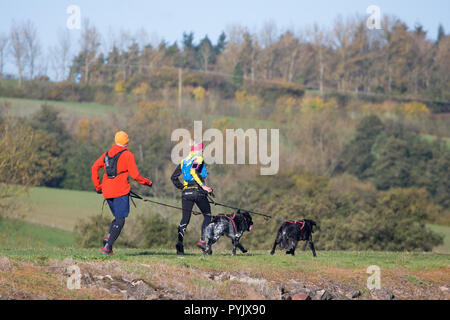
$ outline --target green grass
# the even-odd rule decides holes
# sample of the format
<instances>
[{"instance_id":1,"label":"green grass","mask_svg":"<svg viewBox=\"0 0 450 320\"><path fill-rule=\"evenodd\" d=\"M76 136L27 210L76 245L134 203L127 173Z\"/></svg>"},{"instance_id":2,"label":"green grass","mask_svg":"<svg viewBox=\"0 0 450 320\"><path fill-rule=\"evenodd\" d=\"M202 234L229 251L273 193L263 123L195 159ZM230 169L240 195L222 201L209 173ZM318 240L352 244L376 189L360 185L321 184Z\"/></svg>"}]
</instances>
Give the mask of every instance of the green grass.
<instances>
[{"instance_id":1,"label":"green grass","mask_svg":"<svg viewBox=\"0 0 450 320\"><path fill-rule=\"evenodd\" d=\"M444 236L444 241L442 245L438 246L433 249L433 252L441 253L445 253L449 254L450 252L450 227L438 225L434 225L431 224L427 225L431 230Z\"/></svg>"},{"instance_id":2,"label":"green grass","mask_svg":"<svg viewBox=\"0 0 450 320\"><path fill-rule=\"evenodd\" d=\"M0 221L0 248L4 249L13 248L49 248L72 247L75 241L75 237L73 233L54 228L32 224L21 221L2 218Z\"/></svg>"},{"instance_id":3,"label":"green grass","mask_svg":"<svg viewBox=\"0 0 450 320\"><path fill-rule=\"evenodd\" d=\"M104 105L96 103L85 103L61 101L54 101L48 100L48 101L33 99L10 98L0 97L0 104L6 101L11 104L11 112L13 116L29 116L38 110L42 104L46 103L53 106L57 109L61 111L61 117L64 119L69 118L73 115L90 118L93 117L103 117L109 112L115 111L119 109L119 107L110 105Z\"/></svg>"},{"instance_id":4,"label":"green grass","mask_svg":"<svg viewBox=\"0 0 450 320\"><path fill-rule=\"evenodd\" d=\"M19 202L18 215L24 215L25 220L32 223L53 227L68 231L72 231L77 222L99 213L102 206L103 198L94 192L79 191L39 187L30 188L28 193L19 197Z\"/></svg>"},{"instance_id":5,"label":"green grass","mask_svg":"<svg viewBox=\"0 0 450 320\"><path fill-rule=\"evenodd\" d=\"M288 256L281 252L271 256L268 251L258 250L232 257L230 250L215 251L212 256L203 256L199 250L195 249L186 252L184 257L177 256L174 249L134 249L116 248L114 257L102 256L98 249L58 248L2 248L0 250L0 256L6 256L21 261L38 263L44 260L62 260L69 257L77 261L109 261L113 260L137 263L160 263L172 265L177 267L196 268L207 270L226 271L230 272L246 270L250 270L256 273L261 272L303 271L320 272L323 267L343 268L352 270L357 269L365 269L371 265L377 265L383 270L395 270L402 269L412 271L427 271L450 267L450 254L387 252L375 252L367 251L363 252L345 251L318 251L318 258L313 258L310 252L298 252L295 257Z\"/></svg>"}]
</instances>

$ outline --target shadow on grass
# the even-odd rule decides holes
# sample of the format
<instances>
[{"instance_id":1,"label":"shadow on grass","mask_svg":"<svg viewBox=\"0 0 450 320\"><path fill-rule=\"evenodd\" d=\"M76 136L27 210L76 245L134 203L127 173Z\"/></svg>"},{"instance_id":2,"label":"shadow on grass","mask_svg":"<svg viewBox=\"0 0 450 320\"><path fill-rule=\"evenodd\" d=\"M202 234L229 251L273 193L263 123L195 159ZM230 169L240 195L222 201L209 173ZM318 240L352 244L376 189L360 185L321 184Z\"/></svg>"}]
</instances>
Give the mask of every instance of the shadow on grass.
<instances>
[{"instance_id":1,"label":"shadow on grass","mask_svg":"<svg viewBox=\"0 0 450 320\"><path fill-rule=\"evenodd\" d=\"M123 255L130 256L175 256L184 257L181 255L176 255L178 254L174 251L175 252L164 251L150 250L147 250L143 251L130 253L126 253ZM198 254L185 252L184 256L196 256L200 254Z\"/></svg>"},{"instance_id":2,"label":"shadow on grass","mask_svg":"<svg viewBox=\"0 0 450 320\"><path fill-rule=\"evenodd\" d=\"M171 252L171 251L147 250L142 251L129 253L124 253L125 256L172 256L183 257L183 255L177 255L175 251ZM222 257L232 257L231 252L223 251L216 252L211 255L205 255L199 251L198 252L194 251L190 252L186 250L184 256L191 257L209 257L214 258L215 256ZM235 256L236 258L245 257L251 257L269 255L267 252L267 254L262 252L255 253L251 253L239 254L239 253Z\"/></svg>"}]
</instances>

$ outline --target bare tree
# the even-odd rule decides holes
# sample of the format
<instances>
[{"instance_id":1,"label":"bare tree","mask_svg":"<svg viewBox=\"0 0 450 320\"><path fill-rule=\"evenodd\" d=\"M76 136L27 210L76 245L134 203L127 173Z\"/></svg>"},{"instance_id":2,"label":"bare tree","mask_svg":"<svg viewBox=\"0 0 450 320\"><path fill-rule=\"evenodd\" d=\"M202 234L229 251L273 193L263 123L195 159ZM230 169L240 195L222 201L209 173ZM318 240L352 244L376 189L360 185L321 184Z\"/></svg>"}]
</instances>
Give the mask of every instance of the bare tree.
<instances>
[{"instance_id":1,"label":"bare tree","mask_svg":"<svg viewBox=\"0 0 450 320\"><path fill-rule=\"evenodd\" d=\"M10 49L11 53L14 58L14 62L18 72L18 78L19 86L21 86L23 81L23 76L26 60L26 50L25 45L23 39L23 35L21 31L21 27L17 25L13 22L10 31Z\"/></svg>"},{"instance_id":2,"label":"bare tree","mask_svg":"<svg viewBox=\"0 0 450 320\"><path fill-rule=\"evenodd\" d=\"M0 35L0 79L3 75L3 72L4 62L6 54L6 50L8 43L9 39L7 35L3 33L1 34Z\"/></svg>"},{"instance_id":3,"label":"bare tree","mask_svg":"<svg viewBox=\"0 0 450 320\"><path fill-rule=\"evenodd\" d=\"M86 84L89 80L89 67L90 63L93 63L98 53L100 45L100 35L95 27L95 26L90 27L90 23L88 19L84 20L84 24L80 41L81 49L81 53L83 57L84 63L84 81Z\"/></svg>"},{"instance_id":4,"label":"bare tree","mask_svg":"<svg viewBox=\"0 0 450 320\"><path fill-rule=\"evenodd\" d=\"M37 34L37 29L33 23L28 19L21 27L21 31L23 39L23 45L24 43L26 57L29 67L29 75L30 79L33 79L35 72L37 59L41 53L41 49Z\"/></svg>"},{"instance_id":5,"label":"bare tree","mask_svg":"<svg viewBox=\"0 0 450 320\"><path fill-rule=\"evenodd\" d=\"M65 80L67 75L67 71L69 66L71 43L70 32L66 29L62 30L59 30L58 35L57 44L49 49L50 58L49 56L50 63L57 81Z\"/></svg>"},{"instance_id":6,"label":"bare tree","mask_svg":"<svg viewBox=\"0 0 450 320\"><path fill-rule=\"evenodd\" d=\"M324 89L325 70L326 62L326 55L329 43L329 37L325 30L321 28L316 24L314 24L311 34L312 36L312 44L315 51L317 59L318 77L320 94L323 95Z\"/></svg>"},{"instance_id":7,"label":"bare tree","mask_svg":"<svg viewBox=\"0 0 450 320\"><path fill-rule=\"evenodd\" d=\"M265 22L259 34L259 42L263 50L259 60L259 64L261 68L265 79L273 79L273 74L274 65L276 62L276 56L275 51L274 44L278 35L278 30L276 25L274 21Z\"/></svg>"},{"instance_id":8,"label":"bare tree","mask_svg":"<svg viewBox=\"0 0 450 320\"><path fill-rule=\"evenodd\" d=\"M333 38L337 56L335 70L334 74L338 89L343 91L347 90L349 77L348 73L349 55L349 49L351 42L352 30L352 26L350 21L345 22L342 17L343 16L338 16L334 22L333 31Z\"/></svg>"}]
</instances>

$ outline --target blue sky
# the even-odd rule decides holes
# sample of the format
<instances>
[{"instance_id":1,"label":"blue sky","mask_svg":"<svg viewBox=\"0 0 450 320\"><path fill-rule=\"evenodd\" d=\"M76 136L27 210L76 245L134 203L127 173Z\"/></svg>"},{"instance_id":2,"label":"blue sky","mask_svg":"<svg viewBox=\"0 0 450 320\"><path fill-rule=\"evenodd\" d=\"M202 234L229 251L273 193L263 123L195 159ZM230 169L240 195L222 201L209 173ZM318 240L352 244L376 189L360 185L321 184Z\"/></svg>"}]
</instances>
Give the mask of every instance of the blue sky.
<instances>
[{"instance_id":1,"label":"blue sky","mask_svg":"<svg viewBox=\"0 0 450 320\"><path fill-rule=\"evenodd\" d=\"M12 21L19 22L28 19L32 20L38 28L39 36L44 50L55 43L58 29L64 29L69 16L66 12L68 5L78 5L81 9L81 18L88 18L99 30L105 38L113 31L117 33L121 30L128 30L133 33L142 28L154 39L164 39L170 42L180 41L183 31L194 32L196 42L206 34L215 42L221 32L232 24L240 24L256 31L267 21L275 22L279 29L290 28L298 29L316 23L325 27L331 26L335 18L340 14L345 17L356 14L367 16L366 10L369 5L379 5L382 14L395 15L412 27L419 21L428 32L428 37L435 39L439 22L443 25L446 32L450 32L450 0L444 0L389 0L343 0L339 1L323 0L306 1L300 0L227 0L221 1L207 0L148 0L144 1L132 0L41 0L37 1L23 0L1 0L0 5L0 33L9 32ZM73 29L73 39L77 39L80 31Z\"/></svg>"}]
</instances>

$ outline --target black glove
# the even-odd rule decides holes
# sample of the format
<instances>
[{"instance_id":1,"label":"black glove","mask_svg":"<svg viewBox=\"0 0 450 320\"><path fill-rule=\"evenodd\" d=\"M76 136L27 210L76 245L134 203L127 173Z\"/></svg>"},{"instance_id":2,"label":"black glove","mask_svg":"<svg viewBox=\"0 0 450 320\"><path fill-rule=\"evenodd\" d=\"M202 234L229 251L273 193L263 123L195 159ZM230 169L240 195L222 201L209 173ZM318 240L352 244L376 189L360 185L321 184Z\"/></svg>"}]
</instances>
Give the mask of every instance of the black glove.
<instances>
[{"instance_id":1,"label":"black glove","mask_svg":"<svg viewBox=\"0 0 450 320\"><path fill-rule=\"evenodd\" d=\"M97 190L96 191L97 194L102 194L102 189L99 189Z\"/></svg>"}]
</instances>

